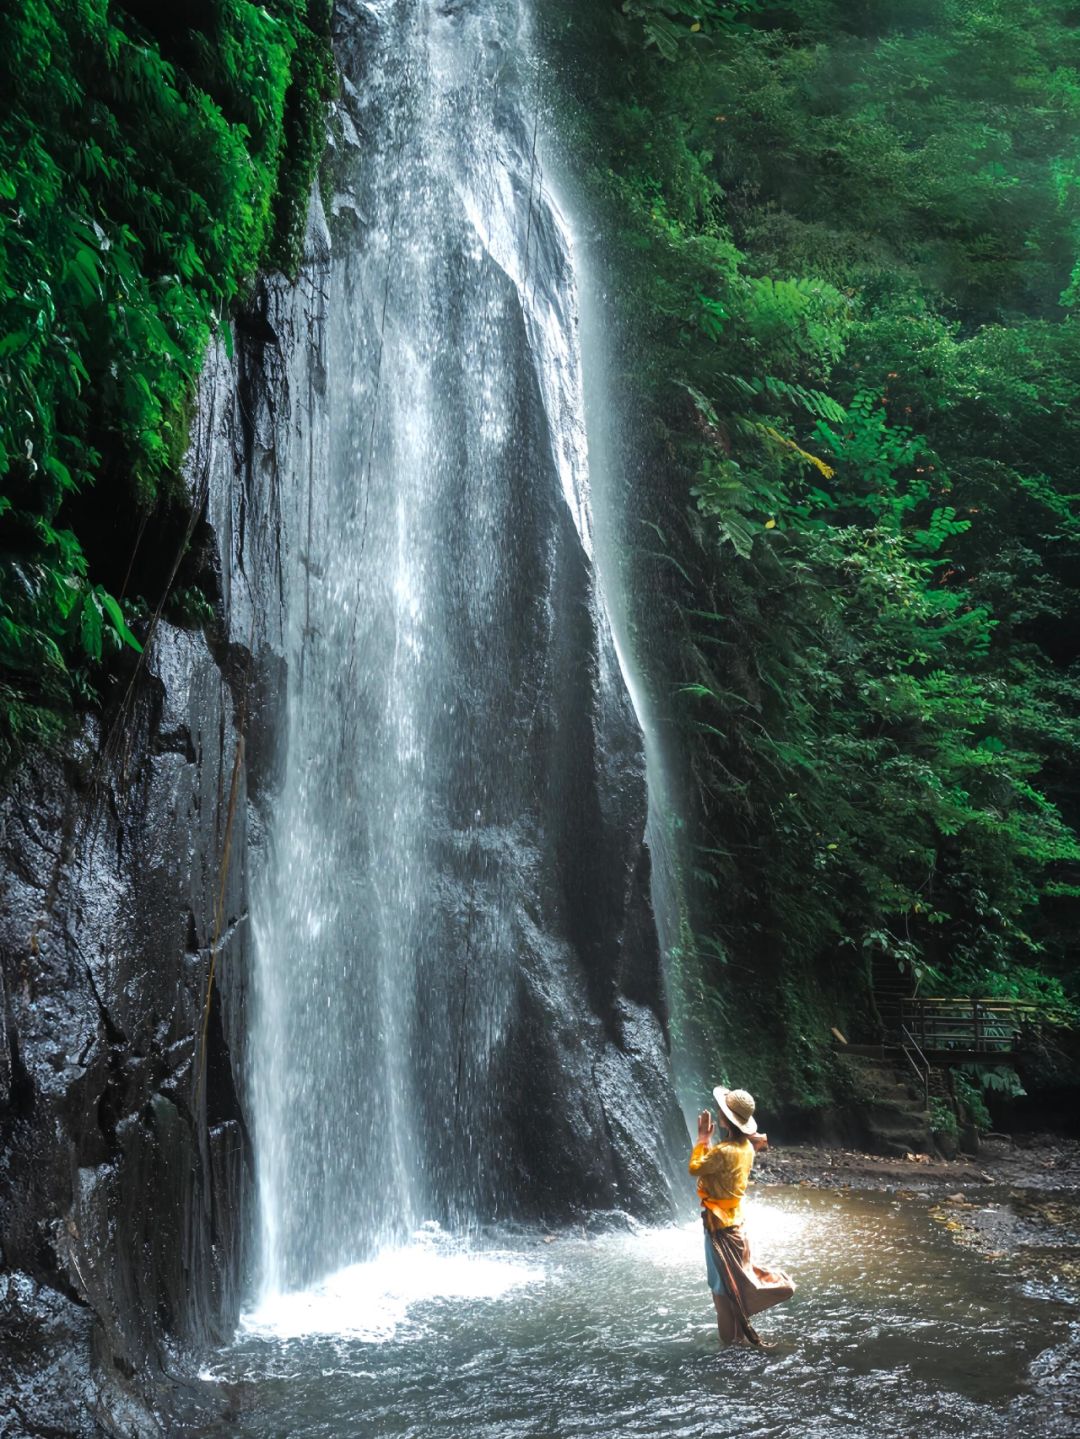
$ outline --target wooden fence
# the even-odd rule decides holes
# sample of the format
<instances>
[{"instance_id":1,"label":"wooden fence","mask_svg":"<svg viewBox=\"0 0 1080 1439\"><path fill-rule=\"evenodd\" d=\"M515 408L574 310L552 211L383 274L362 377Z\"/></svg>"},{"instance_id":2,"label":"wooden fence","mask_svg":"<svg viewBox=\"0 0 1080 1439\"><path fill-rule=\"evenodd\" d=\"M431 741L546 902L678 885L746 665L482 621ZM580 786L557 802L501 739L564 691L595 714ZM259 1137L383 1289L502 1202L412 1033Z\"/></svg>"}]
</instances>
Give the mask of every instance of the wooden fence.
<instances>
[{"instance_id":1,"label":"wooden fence","mask_svg":"<svg viewBox=\"0 0 1080 1439\"><path fill-rule=\"evenodd\" d=\"M914 1037L921 1049L939 1058L954 1056L960 1058L974 1054L991 1057L1013 1054L1026 1028L1035 1024L1040 1016L1036 1005L1019 1002L974 998L916 998L901 1000L901 1022Z\"/></svg>"}]
</instances>

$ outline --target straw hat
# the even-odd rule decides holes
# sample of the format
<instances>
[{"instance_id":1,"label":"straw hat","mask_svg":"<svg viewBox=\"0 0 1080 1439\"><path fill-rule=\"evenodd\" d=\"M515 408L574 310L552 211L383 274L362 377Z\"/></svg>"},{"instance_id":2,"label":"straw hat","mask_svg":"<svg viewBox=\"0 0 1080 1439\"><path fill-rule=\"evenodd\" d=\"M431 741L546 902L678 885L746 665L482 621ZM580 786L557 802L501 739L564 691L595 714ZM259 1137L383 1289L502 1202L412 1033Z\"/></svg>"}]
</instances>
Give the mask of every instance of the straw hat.
<instances>
[{"instance_id":1,"label":"straw hat","mask_svg":"<svg viewBox=\"0 0 1080 1439\"><path fill-rule=\"evenodd\" d=\"M751 1136L757 1132L757 1124L754 1117L755 1099L745 1090L727 1090L720 1085L713 1090L714 1098L722 1116L744 1135Z\"/></svg>"}]
</instances>

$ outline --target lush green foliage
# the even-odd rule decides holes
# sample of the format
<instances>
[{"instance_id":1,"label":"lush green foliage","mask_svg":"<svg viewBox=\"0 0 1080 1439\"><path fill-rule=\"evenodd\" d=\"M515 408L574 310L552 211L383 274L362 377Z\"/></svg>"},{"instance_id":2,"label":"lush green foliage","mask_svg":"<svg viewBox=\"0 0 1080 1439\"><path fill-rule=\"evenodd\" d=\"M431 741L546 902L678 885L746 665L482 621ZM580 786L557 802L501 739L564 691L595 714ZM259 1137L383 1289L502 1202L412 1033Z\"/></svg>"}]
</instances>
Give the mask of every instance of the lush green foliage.
<instances>
[{"instance_id":1,"label":"lush green foliage","mask_svg":"<svg viewBox=\"0 0 1080 1439\"><path fill-rule=\"evenodd\" d=\"M959 1127L956 1115L950 1105L940 1098L933 1096L930 1101L930 1126L934 1135L955 1138L959 1131Z\"/></svg>"},{"instance_id":2,"label":"lush green foliage","mask_svg":"<svg viewBox=\"0 0 1080 1439\"><path fill-rule=\"evenodd\" d=\"M210 335L222 322L260 265L294 267L323 130L323 105L332 77L326 0L212 0L173 9L137 0L29 0L0 14L4 115L0 127L0 686L0 766L27 737L54 734L76 698L93 694L96 667L110 648L137 644L105 583L122 590L145 518L169 503L185 503L177 478L193 389ZM172 568L173 556L157 554L149 566L158 576Z\"/></svg>"},{"instance_id":3,"label":"lush green foliage","mask_svg":"<svg viewBox=\"0 0 1080 1439\"><path fill-rule=\"evenodd\" d=\"M954 987L1005 993L1018 986L1056 1004L1076 977L1078 678L1078 419L1077 237L1080 232L1080 32L1061 0L938 0L738 6L641 2L612 17L561 11L552 39L570 69L573 47L608 51L612 67L577 74L579 142L598 157L593 181L609 215L611 290L622 295L626 363L617 387L647 402L637 506L652 541L638 556L638 648L679 733L678 822L691 840L682 864L682 980L696 1000L682 1015L705 1049L727 1043L748 1011L780 1036L790 1070L769 1073L766 1039L758 1079L774 1092L822 1093L806 1030L829 1012L859 1028L872 958L878 953Z\"/></svg>"},{"instance_id":4,"label":"lush green foliage","mask_svg":"<svg viewBox=\"0 0 1080 1439\"><path fill-rule=\"evenodd\" d=\"M1025 1097L1026 1091L1015 1070L1009 1066L972 1063L958 1067L953 1073L953 1089L970 1122L979 1130L988 1131L992 1126L992 1119L987 1102L988 1097L992 1096L1000 1100L1008 1100Z\"/></svg>"}]
</instances>

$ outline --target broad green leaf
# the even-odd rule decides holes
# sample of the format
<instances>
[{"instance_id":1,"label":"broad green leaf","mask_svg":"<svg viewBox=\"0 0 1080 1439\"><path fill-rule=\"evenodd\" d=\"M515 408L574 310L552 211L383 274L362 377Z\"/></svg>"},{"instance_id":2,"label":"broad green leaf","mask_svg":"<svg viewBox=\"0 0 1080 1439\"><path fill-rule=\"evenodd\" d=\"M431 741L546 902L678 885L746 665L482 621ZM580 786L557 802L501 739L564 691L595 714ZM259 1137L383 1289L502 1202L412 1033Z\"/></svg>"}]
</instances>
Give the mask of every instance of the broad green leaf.
<instances>
[{"instance_id":1,"label":"broad green leaf","mask_svg":"<svg viewBox=\"0 0 1080 1439\"><path fill-rule=\"evenodd\" d=\"M79 630L82 647L88 656L94 660L100 660L102 655L102 640L103 632L101 604L96 590L89 590L84 595L79 614Z\"/></svg>"},{"instance_id":2,"label":"broad green leaf","mask_svg":"<svg viewBox=\"0 0 1080 1439\"><path fill-rule=\"evenodd\" d=\"M124 643L141 654L143 648L141 644L126 624L120 605L114 597L103 589L99 588L98 593L102 604L116 632Z\"/></svg>"}]
</instances>

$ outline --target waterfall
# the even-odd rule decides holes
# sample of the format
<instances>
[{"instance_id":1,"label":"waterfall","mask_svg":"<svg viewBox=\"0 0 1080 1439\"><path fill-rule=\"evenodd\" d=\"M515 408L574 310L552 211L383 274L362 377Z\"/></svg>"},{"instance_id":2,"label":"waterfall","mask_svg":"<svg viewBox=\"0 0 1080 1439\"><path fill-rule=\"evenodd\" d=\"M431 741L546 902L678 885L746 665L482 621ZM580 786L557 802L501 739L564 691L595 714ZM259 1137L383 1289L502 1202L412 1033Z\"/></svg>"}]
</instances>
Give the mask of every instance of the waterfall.
<instances>
[{"instance_id":1,"label":"waterfall","mask_svg":"<svg viewBox=\"0 0 1080 1439\"><path fill-rule=\"evenodd\" d=\"M662 985L649 899L643 749L594 575L572 236L544 172L544 144L526 7L513 0L348 0L338 6L336 40L344 90L334 118L325 343L303 378L307 400L296 404L281 586L288 667L288 732L253 919L256 939L249 1090L254 1126L264 1292L295 1288L403 1238L426 1219L461 1228L489 1220L618 1205L655 1211L667 1204L671 1147L680 1137L664 1042Z\"/></svg>"}]
</instances>

